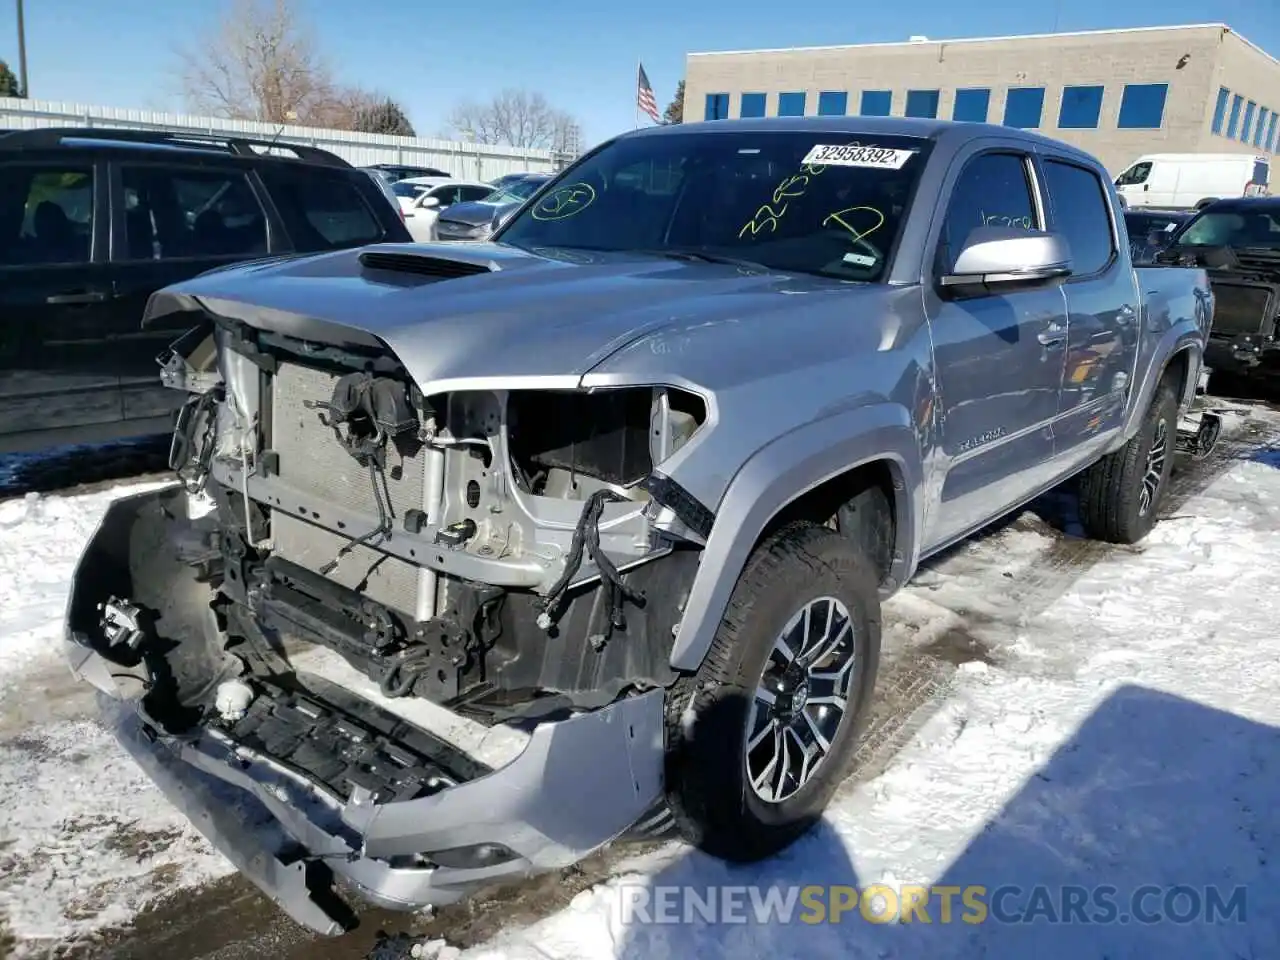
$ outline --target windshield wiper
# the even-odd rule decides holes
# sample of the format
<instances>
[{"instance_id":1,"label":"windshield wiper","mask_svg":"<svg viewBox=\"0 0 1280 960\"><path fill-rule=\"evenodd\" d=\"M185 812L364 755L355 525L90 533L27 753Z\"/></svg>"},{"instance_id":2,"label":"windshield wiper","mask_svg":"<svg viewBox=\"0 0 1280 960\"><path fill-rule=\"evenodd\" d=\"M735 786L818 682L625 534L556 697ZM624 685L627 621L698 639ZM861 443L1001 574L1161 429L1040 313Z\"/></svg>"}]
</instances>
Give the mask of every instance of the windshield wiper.
<instances>
[{"instance_id":1,"label":"windshield wiper","mask_svg":"<svg viewBox=\"0 0 1280 960\"><path fill-rule=\"evenodd\" d=\"M751 269L768 271L772 269L758 262L711 253L700 250L692 250L677 248L661 248L657 249L643 249L631 251L637 253L658 256L689 262L702 262L738 266Z\"/></svg>"}]
</instances>

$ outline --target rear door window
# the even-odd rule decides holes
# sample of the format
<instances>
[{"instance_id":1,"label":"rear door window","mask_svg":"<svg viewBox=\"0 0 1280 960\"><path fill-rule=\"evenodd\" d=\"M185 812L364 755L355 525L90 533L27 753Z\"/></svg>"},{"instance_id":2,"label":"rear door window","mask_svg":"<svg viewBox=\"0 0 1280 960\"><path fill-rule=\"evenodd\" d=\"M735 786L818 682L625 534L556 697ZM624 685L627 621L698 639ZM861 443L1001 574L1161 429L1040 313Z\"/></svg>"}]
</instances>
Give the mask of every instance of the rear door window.
<instances>
[{"instance_id":1,"label":"rear door window","mask_svg":"<svg viewBox=\"0 0 1280 960\"><path fill-rule=\"evenodd\" d=\"M121 174L124 202L125 242L123 255L117 247L116 258L128 260L163 260L193 258L256 256L268 252L267 218L247 178L242 171L223 171L152 165L122 165Z\"/></svg>"},{"instance_id":2,"label":"rear door window","mask_svg":"<svg viewBox=\"0 0 1280 960\"><path fill-rule=\"evenodd\" d=\"M0 167L0 266L89 263L91 257L94 197L94 174L91 166L59 164L7 164Z\"/></svg>"},{"instance_id":3,"label":"rear door window","mask_svg":"<svg viewBox=\"0 0 1280 960\"><path fill-rule=\"evenodd\" d=\"M315 252L380 242L386 238L388 232L360 190L349 179L299 170L263 170L262 175L272 199L281 215L297 250L304 252ZM387 215L394 213L388 204Z\"/></svg>"}]
</instances>

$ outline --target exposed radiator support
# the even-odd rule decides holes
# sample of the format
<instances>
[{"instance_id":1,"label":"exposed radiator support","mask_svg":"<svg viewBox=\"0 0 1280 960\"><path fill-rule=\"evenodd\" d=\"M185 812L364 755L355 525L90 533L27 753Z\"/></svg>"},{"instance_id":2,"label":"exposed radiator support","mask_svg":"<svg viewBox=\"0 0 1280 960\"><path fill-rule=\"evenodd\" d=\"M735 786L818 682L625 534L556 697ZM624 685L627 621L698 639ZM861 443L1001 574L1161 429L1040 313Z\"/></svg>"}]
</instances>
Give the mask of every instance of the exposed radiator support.
<instances>
[{"instance_id":1,"label":"exposed radiator support","mask_svg":"<svg viewBox=\"0 0 1280 960\"><path fill-rule=\"evenodd\" d=\"M429 525L439 523L442 508L445 471L445 451L429 446L424 448L421 455L424 459L424 507ZM425 566L419 569L419 581L417 619L422 623L434 617L439 601L439 588L437 574Z\"/></svg>"}]
</instances>

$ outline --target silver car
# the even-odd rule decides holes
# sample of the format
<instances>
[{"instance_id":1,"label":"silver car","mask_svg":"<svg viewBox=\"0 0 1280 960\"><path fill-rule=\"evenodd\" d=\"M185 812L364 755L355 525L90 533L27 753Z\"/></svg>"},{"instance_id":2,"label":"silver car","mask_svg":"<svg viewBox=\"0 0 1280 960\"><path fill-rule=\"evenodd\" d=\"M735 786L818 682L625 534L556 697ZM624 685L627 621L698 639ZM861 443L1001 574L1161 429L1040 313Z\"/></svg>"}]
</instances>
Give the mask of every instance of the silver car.
<instances>
[{"instance_id":1,"label":"silver car","mask_svg":"<svg viewBox=\"0 0 1280 960\"><path fill-rule=\"evenodd\" d=\"M170 287L151 299L145 322L182 319L193 327L163 369L167 383L192 395L175 435L172 463L184 485L116 502L81 558L68 606L67 653L76 673L100 687L106 719L145 770L221 851L298 921L330 934L343 926L316 886L333 872L394 909L451 902L494 882L567 866L612 841L671 830L714 856L742 862L774 855L808 831L851 769L876 686L883 600L909 579L922 561L1068 478L1080 477L1080 518L1093 537L1132 544L1152 529L1171 473L1178 416L1195 395L1213 305L1203 269L1132 266L1110 177L1094 158L1062 143L1010 128L926 120L825 117L674 125L626 134L593 151L523 204L486 244L396 244L229 268ZM411 718L427 700L478 723L532 731L518 756L491 768ZM317 650L346 661L348 680L326 680L303 666ZM209 494L213 512L192 515L187 490Z\"/></svg>"},{"instance_id":2,"label":"silver car","mask_svg":"<svg viewBox=\"0 0 1280 960\"><path fill-rule=\"evenodd\" d=\"M520 206L552 178L545 174L525 174L497 189L490 195L477 201L456 204L439 217L435 225L435 239L443 241L483 241L491 235L504 218Z\"/></svg>"}]
</instances>

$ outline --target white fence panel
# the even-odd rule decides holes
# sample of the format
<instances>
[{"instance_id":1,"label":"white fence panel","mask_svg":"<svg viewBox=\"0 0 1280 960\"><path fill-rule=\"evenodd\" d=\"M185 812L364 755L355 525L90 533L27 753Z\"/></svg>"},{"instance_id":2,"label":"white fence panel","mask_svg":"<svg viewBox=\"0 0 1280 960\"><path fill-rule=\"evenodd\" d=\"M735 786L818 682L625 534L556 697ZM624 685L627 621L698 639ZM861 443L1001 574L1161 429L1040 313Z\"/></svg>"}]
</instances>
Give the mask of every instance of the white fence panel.
<instances>
[{"instance_id":1,"label":"white fence panel","mask_svg":"<svg viewBox=\"0 0 1280 960\"><path fill-rule=\"evenodd\" d=\"M358 166L380 163L399 163L436 167L462 178L488 180L512 172L552 172L560 167L559 158L547 151L414 137L390 136L293 125L284 125L50 101L0 98L0 129L31 129L66 126L164 130L220 136L240 136L313 146L328 150Z\"/></svg>"}]
</instances>

